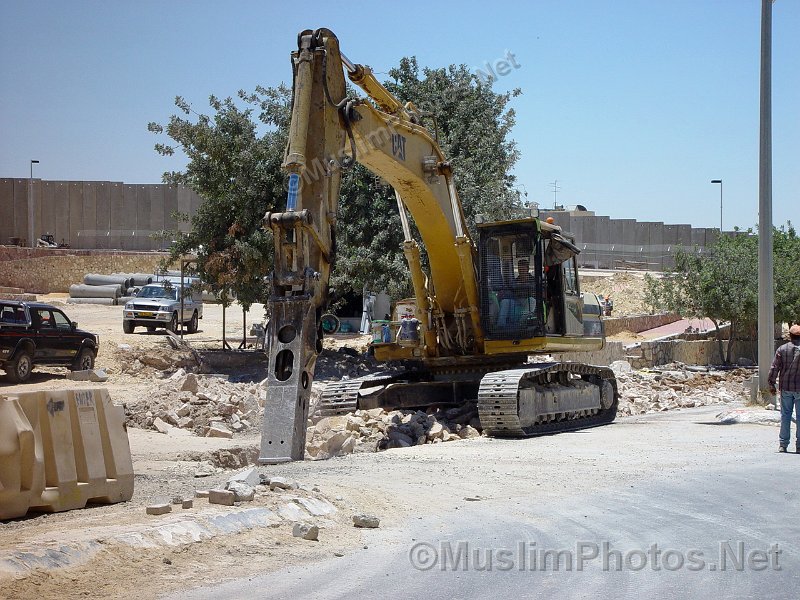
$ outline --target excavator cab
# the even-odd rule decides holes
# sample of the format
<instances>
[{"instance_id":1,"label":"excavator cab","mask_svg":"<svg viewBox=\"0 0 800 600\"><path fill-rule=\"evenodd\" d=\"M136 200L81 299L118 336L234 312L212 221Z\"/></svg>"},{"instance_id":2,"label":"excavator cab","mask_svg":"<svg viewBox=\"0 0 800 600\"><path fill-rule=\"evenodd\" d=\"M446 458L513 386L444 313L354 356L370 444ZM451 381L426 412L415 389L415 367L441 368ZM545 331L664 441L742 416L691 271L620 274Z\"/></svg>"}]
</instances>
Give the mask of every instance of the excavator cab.
<instances>
[{"instance_id":1,"label":"excavator cab","mask_svg":"<svg viewBox=\"0 0 800 600\"><path fill-rule=\"evenodd\" d=\"M582 303L578 286L575 256L579 251L559 228L540 222L536 217L509 221L479 224L480 286L480 311L486 340L526 340L551 336L583 335L582 314Z\"/></svg>"}]
</instances>

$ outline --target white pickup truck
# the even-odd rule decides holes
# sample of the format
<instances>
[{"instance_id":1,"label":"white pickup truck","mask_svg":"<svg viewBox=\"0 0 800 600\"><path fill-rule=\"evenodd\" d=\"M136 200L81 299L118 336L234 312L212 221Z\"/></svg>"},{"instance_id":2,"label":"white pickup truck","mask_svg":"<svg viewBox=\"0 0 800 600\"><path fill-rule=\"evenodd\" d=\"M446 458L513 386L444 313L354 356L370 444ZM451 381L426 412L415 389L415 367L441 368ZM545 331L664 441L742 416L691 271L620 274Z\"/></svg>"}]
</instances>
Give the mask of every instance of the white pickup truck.
<instances>
[{"instance_id":1,"label":"white pickup truck","mask_svg":"<svg viewBox=\"0 0 800 600\"><path fill-rule=\"evenodd\" d=\"M133 332L137 326L145 326L149 332L161 327L174 332L178 330L179 323L184 325L188 333L196 333L198 329L198 322L203 316L203 305L201 293L189 287L185 287L167 281L147 285L142 287L137 296L125 304L123 314L123 331L128 334ZM183 310L181 313L181 298L183 298Z\"/></svg>"}]
</instances>

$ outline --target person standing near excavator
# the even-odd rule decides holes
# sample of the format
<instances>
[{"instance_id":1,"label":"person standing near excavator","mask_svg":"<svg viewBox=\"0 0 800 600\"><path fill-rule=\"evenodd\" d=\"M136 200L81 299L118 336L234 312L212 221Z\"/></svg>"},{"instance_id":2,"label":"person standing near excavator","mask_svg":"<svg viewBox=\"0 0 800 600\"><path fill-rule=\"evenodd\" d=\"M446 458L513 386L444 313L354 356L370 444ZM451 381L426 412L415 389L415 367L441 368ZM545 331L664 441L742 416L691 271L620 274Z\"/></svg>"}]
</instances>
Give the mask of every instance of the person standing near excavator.
<instances>
[{"instance_id":1,"label":"person standing near excavator","mask_svg":"<svg viewBox=\"0 0 800 600\"><path fill-rule=\"evenodd\" d=\"M800 389L800 325L795 324L789 329L790 341L780 346L776 352L768 377L769 390L772 395L776 395L776 380L780 377L781 424L779 438L779 452L786 452L791 438L791 427L792 413L796 414L796 452L800 453Z\"/></svg>"}]
</instances>

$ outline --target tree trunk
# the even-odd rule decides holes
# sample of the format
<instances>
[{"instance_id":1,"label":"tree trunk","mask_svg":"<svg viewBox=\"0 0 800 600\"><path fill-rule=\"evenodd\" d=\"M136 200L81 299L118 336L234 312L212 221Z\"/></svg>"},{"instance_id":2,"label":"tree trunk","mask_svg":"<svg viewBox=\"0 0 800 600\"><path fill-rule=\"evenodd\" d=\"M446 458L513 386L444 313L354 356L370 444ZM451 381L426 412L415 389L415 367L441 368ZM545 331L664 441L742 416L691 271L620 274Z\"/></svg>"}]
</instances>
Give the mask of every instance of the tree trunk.
<instances>
[{"instance_id":1,"label":"tree trunk","mask_svg":"<svg viewBox=\"0 0 800 600\"><path fill-rule=\"evenodd\" d=\"M725 361L726 366L731 364L732 349L734 345L735 334L736 332L734 328L734 323L735 322L731 321L730 328L730 333L728 346Z\"/></svg>"},{"instance_id":2,"label":"tree trunk","mask_svg":"<svg viewBox=\"0 0 800 600\"><path fill-rule=\"evenodd\" d=\"M725 358L725 354L723 345L722 340L721 333L718 320L711 319L714 324L716 330L716 334L719 350L720 359L724 362Z\"/></svg>"}]
</instances>

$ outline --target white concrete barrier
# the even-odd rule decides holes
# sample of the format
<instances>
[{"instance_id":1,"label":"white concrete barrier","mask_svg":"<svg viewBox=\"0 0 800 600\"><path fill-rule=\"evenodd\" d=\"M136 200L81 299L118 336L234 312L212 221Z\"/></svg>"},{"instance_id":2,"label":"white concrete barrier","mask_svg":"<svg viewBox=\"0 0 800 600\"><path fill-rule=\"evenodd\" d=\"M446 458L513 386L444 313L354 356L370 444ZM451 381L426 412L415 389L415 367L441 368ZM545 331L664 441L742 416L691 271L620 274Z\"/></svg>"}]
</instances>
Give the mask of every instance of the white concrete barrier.
<instances>
[{"instance_id":1,"label":"white concrete barrier","mask_svg":"<svg viewBox=\"0 0 800 600\"><path fill-rule=\"evenodd\" d=\"M130 500L133 493L134 477L130 450L122 408L114 405L105 389L27 392L0 398L0 520L22 516L29 510L55 512L84 507L88 502L113 503ZM27 482L24 475L30 473Z\"/></svg>"}]
</instances>

